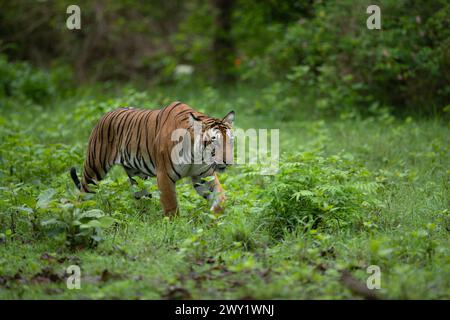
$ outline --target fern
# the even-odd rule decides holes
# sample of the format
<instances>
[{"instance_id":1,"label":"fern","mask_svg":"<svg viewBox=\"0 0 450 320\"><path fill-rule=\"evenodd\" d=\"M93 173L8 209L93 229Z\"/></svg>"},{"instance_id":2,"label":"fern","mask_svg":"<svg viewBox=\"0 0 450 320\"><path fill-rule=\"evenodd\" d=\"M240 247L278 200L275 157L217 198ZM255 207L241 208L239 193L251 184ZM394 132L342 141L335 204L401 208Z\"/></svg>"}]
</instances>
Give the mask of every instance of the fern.
<instances>
[{"instance_id":1,"label":"fern","mask_svg":"<svg viewBox=\"0 0 450 320\"><path fill-rule=\"evenodd\" d=\"M291 162L283 162L280 168L280 174L275 177L270 186L268 192L270 200L263 214L264 224L269 230L274 239L278 239L284 236L288 232L300 227L327 228L348 228L371 208L375 201L376 192L380 186L373 175L367 169L348 159L343 159L339 154L327 158L318 153L308 152L295 155L286 156Z\"/></svg>"}]
</instances>

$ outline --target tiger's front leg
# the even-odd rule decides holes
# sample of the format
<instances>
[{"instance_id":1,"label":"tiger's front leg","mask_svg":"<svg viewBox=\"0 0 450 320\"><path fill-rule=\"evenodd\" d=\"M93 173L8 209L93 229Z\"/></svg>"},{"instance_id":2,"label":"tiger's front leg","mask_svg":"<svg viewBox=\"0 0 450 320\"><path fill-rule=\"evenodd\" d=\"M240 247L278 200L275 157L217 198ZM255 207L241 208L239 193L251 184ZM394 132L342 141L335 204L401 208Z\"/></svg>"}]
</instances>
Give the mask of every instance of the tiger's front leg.
<instances>
[{"instance_id":1,"label":"tiger's front leg","mask_svg":"<svg viewBox=\"0 0 450 320\"><path fill-rule=\"evenodd\" d=\"M169 177L166 172L158 172L157 177L157 182L158 188L160 192L160 199L163 209L165 216L173 216L178 214L178 209L176 193L175 184Z\"/></svg>"},{"instance_id":2,"label":"tiger's front leg","mask_svg":"<svg viewBox=\"0 0 450 320\"><path fill-rule=\"evenodd\" d=\"M192 177L192 181L195 189L197 193L206 199L212 201L212 205L210 210L216 213L223 213L224 209L224 205L225 197L224 191L218 179L217 174L214 174L214 176L211 176L209 181L208 179L196 177Z\"/></svg>"}]
</instances>

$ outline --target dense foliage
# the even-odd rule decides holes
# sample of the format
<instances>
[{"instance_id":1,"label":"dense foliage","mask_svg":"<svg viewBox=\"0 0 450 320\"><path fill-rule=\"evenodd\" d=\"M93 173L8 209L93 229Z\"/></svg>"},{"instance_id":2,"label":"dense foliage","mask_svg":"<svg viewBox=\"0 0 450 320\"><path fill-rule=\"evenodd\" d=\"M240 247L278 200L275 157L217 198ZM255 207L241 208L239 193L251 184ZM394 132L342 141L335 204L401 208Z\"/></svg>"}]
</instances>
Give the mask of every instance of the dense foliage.
<instances>
[{"instance_id":1,"label":"dense foliage","mask_svg":"<svg viewBox=\"0 0 450 320\"><path fill-rule=\"evenodd\" d=\"M449 193L450 133L448 121L449 5L446 1L380 1L383 30L369 30L365 27L367 1L271 1L233 0L231 20L216 22L221 1L79 1L83 16L81 31L65 30L66 5L59 1L0 1L0 252L0 298L111 298L316 299L368 298L348 284L348 277L364 285L368 276L367 267L375 264L381 268L381 289L374 293L382 298L407 299L449 299L449 257L450 239ZM159 108L178 99L214 117L235 109L237 128L280 128L280 161L277 175L261 175L260 166L238 165L219 175L227 194L225 214L212 214L206 201L197 195L187 180L176 185L181 214L172 220L163 216L155 180L138 180L138 186L131 187L122 169L116 166L98 186L95 194L80 194L69 177L70 167L81 168L90 131L102 114L120 106ZM82 273L81 290L67 290L67 266L79 265ZM152 198L134 199L133 193L144 187L152 193ZM220 62L214 48L228 54ZM220 32L229 21L230 30L225 36ZM217 76L226 68L225 78Z\"/></svg>"},{"instance_id":2,"label":"dense foliage","mask_svg":"<svg viewBox=\"0 0 450 320\"><path fill-rule=\"evenodd\" d=\"M294 98L285 106L294 109L299 108L296 99L303 99L306 94L314 94L315 107L335 113L357 106L365 112L372 113L384 108L431 113L442 111L448 104L450 93L449 65L450 31L448 20L450 9L448 1L383 0L378 3L381 9L381 30L369 30L366 26L368 1L267 1L241 0L229 1L233 4L226 38L221 30L220 8L215 5L218 1L154 1L142 3L137 1L123 1L112 3L101 1L78 1L82 12L82 29L75 32L65 29L66 4L60 1L31 3L24 1L2 1L0 16L0 35L2 51L17 59L28 59L42 66L52 67L70 64L79 80L116 80L141 79L155 83L165 83L180 80L176 71L180 65L193 65L194 77L201 82L209 82L219 73L235 74L234 79L275 85L274 90L281 90L282 95ZM217 39L225 39L228 51L218 49ZM23 27L28 21L35 21L27 29Z\"/></svg>"}]
</instances>

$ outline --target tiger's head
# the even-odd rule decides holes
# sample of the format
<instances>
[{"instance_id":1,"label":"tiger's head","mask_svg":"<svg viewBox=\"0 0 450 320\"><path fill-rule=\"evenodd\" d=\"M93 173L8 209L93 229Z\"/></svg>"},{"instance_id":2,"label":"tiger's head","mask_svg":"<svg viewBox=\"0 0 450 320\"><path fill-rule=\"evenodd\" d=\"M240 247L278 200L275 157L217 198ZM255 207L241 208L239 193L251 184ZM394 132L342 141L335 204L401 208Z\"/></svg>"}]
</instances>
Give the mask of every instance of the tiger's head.
<instances>
[{"instance_id":1,"label":"tiger's head","mask_svg":"<svg viewBox=\"0 0 450 320\"><path fill-rule=\"evenodd\" d=\"M223 172L229 166L233 164L234 137L232 132L232 128L235 117L234 111L230 111L223 119L213 118L207 118L201 119L196 117L191 113L190 115L191 119L191 123L197 123L201 122L202 126L200 137L202 157L202 163L214 166L214 171Z\"/></svg>"}]
</instances>

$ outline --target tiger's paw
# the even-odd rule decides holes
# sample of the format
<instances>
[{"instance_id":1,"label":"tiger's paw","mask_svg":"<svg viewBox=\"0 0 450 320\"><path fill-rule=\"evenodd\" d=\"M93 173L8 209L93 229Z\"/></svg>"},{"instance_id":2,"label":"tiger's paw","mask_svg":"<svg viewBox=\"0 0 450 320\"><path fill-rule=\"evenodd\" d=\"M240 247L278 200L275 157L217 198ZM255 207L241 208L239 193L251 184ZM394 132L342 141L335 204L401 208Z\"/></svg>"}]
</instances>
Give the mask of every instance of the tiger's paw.
<instances>
[{"instance_id":1,"label":"tiger's paw","mask_svg":"<svg viewBox=\"0 0 450 320\"><path fill-rule=\"evenodd\" d=\"M165 209L164 212L165 217L169 219L169 221L171 221L175 218L180 216L180 210L177 206L176 208L170 209Z\"/></svg>"},{"instance_id":2,"label":"tiger's paw","mask_svg":"<svg viewBox=\"0 0 450 320\"><path fill-rule=\"evenodd\" d=\"M149 199L152 198L151 192L150 194L147 190L140 190L142 191L135 192L134 195L135 199L139 200L140 199L144 197Z\"/></svg>"},{"instance_id":3,"label":"tiger's paw","mask_svg":"<svg viewBox=\"0 0 450 320\"><path fill-rule=\"evenodd\" d=\"M219 195L214 201L210 209L210 210L216 214L222 214L224 213L224 209L225 197L222 193L222 195Z\"/></svg>"},{"instance_id":4,"label":"tiger's paw","mask_svg":"<svg viewBox=\"0 0 450 320\"><path fill-rule=\"evenodd\" d=\"M216 214L223 214L224 212L224 207L220 204L216 204L218 205L214 205L210 208L210 212L211 211Z\"/></svg>"}]
</instances>

